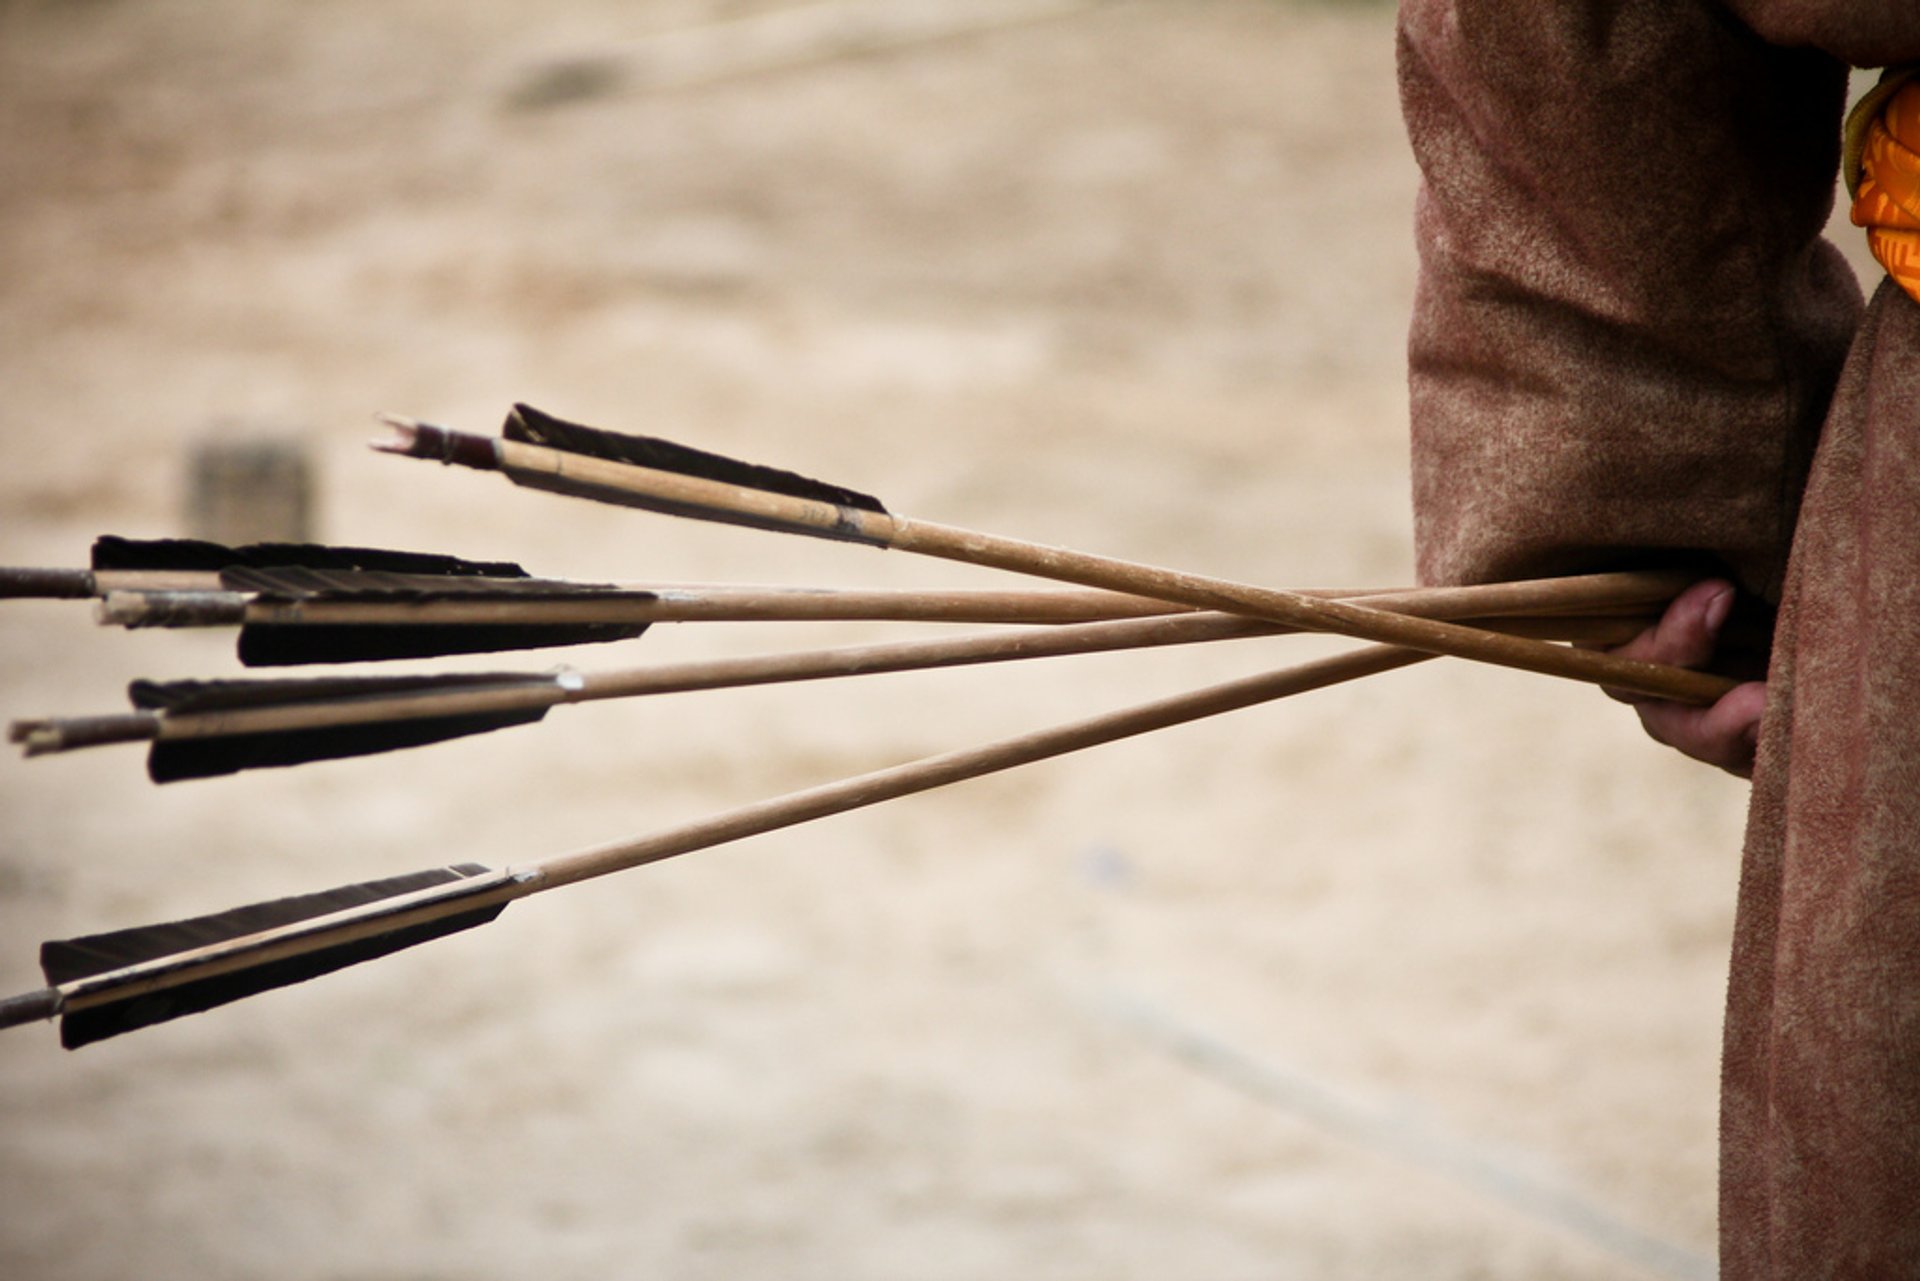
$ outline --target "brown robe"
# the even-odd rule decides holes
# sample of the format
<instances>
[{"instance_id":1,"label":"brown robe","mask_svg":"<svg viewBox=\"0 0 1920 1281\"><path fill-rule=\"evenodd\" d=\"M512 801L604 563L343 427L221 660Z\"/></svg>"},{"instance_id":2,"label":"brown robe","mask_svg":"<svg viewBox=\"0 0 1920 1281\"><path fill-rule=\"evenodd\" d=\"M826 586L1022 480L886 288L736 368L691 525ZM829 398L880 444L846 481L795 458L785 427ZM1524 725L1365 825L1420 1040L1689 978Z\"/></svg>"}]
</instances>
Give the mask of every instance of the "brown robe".
<instances>
[{"instance_id":1,"label":"brown robe","mask_svg":"<svg viewBox=\"0 0 1920 1281\"><path fill-rule=\"evenodd\" d=\"M1728 1000L1722 1095L1721 1266L1727 1279L1920 1278L1920 306L1888 284L1864 310L1852 274L1820 235L1833 201L1847 67L1920 60L1920 0L1826 3L1809 0L1402 0L1400 38L1402 101L1424 181L1415 222L1423 263L1409 346L1419 571L1429 581L1480 581L1653 563L1697 564L1780 606L1741 882Z\"/></svg>"}]
</instances>

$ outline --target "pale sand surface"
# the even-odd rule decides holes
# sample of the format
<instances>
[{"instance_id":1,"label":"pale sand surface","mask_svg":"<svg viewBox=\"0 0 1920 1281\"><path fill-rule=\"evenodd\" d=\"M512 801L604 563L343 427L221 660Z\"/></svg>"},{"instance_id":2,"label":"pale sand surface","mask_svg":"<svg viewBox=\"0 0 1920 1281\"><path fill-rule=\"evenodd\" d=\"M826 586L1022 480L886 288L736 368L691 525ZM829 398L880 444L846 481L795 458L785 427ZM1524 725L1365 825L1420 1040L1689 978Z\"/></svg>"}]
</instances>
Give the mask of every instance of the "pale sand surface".
<instances>
[{"instance_id":1,"label":"pale sand surface","mask_svg":"<svg viewBox=\"0 0 1920 1281\"><path fill-rule=\"evenodd\" d=\"M70 1055L47 1027L0 1035L0 1274L10 1278L1619 1278L1698 1274L1712 1251L1716 1048L1744 787L1651 748L1619 708L1545 679L1439 663L698 855L518 905L486 930ZM654 432L864 488L922 517L1276 585L1397 584L1410 577L1402 383L1414 183L1394 101L1389 7L1271 3L1118 3L1025 25L683 85L605 84L667 33L782 7L699 0L94 3L0 5L0 381L5 387L0 563L78 564L95 533L178 533L186 451L211 432L281 431L306 439L322 472L324 537L521 560L537 573L857 585L1002 584L987 572L582 504L365 452L371 412L388 407L484 431L517 399L601 426ZM632 834L800 786L1327 652L1325 643L1284 640L555 711L545 724L408 754L152 789L132 748L0 765L0 990L36 986L36 943L465 859L498 865ZM81 605L0 608L0 712L110 711L127 679L232 673L229 637L95 630ZM663 628L636 645L564 654L584 667L802 647L909 628ZM586 96L530 105L530 84ZM542 654L462 665L542 668Z\"/></svg>"}]
</instances>

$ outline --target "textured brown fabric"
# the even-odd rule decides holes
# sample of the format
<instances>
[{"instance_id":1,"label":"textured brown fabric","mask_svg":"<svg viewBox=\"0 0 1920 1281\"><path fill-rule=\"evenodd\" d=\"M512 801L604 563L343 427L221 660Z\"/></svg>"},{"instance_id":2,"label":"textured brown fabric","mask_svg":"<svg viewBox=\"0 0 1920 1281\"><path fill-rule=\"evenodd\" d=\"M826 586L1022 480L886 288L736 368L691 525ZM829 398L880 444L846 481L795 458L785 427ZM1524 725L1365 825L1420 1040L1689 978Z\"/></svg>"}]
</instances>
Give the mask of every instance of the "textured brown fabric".
<instances>
[{"instance_id":1,"label":"textured brown fabric","mask_svg":"<svg viewBox=\"0 0 1920 1281\"><path fill-rule=\"evenodd\" d=\"M1781 46L1812 46L1860 67L1886 66L1920 59L1920 29L1912 0L1728 0L1727 7L1761 37Z\"/></svg>"},{"instance_id":2,"label":"textured brown fabric","mask_svg":"<svg viewBox=\"0 0 1920 1281\"><path fill-rule=\"evenodd\" d=\"M1416 220L1423 268L1409 344L1419 569L1429 581L1475 581L1662 561L1720 565L1752 591L1782 599L1745 856L1730 985L1722 1110L1722 1273L1732 1279L1920 1277L1920 306L1889 287L1863 318L1852 276L1818 237L1833 200L1846 65L1920 57L1920 3L1875 4L1403 0L1400 42L1403 105L1425 181Z\"/></svg>"},{"instance_id":3,"label":"textured brown fabric","mask_svg":"<svg viewBox=\"0 0 1920 1281\"><path fill-rule=\"evenodd\" d=\"M1920 678L1920 307L1889 283L1875 297L1834 402L1808 489L1776 641L1745 853L1730 986L1722 1094L1722 1255L1724 1276L1741 1278L1920 1277Z\"/></svg>"},{"instance_id":4,"label":"textured brown fabric","mask_svg":"<svg viewBox=\"0 0 1920 1281\"><path fill-rule=\"evenodd\" d=\"M1761 594L1776 594L1805 467L1859 307L1857 285L1835 249L1818 239L1832 204L1846 68L1825 54L1770 47L1719 11L1685 0L1595 4L1413 0L1402 7L1402 99L1425 180L1415 218L1423 265L1410 342L1417 544L1423 578L1450 583L1574 572L1689 554L1714 560Z\"/></svg>"}]
</instances>

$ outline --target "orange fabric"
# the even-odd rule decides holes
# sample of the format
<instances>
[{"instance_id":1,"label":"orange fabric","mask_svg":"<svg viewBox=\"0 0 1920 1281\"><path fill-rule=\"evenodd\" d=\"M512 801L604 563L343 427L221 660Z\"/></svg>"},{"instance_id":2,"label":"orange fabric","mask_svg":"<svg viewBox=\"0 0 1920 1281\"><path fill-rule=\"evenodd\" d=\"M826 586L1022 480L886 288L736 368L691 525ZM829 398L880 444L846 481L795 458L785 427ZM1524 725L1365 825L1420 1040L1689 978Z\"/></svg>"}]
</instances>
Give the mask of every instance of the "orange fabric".
<instances>
[{"instance_id":1,"label":"orange fabric","mask_svg":"<svg viewBox=\"0 0 1920 1281\"><path fill-rule=\"evenodd\" d=\"M1907 295L1920 302L1920 79L1909 79L1882 102L1866 124L1858 155L1859 168L1851 214L1853 223L1866 229L1870 251Z\"/></svg>"}]
</instances>

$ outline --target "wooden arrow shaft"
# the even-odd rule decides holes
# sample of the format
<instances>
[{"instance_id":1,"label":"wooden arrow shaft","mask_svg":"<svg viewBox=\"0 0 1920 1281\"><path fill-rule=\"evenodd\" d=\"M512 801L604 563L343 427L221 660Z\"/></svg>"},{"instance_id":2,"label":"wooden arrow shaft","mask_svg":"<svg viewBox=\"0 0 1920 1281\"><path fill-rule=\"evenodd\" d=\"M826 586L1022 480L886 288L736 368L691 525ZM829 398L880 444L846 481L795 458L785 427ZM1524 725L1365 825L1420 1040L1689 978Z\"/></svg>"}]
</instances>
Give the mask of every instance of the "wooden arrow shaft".
<instances>
[{"instance_id":1,"label":"wooden arrow shaft","mask_svg":"<svg viewBox=\"0 0 1920 1281\"><path fill-rule=\"evenodd\" d=\"M964 749L838 781L746 807L636 841L621 842L544 860L535 866L546 888L573 883L1020 766L1419 662L1430 655L1391 647L1373 647L1300 665L972 749Z\"/></svg>"}]
</instances>

